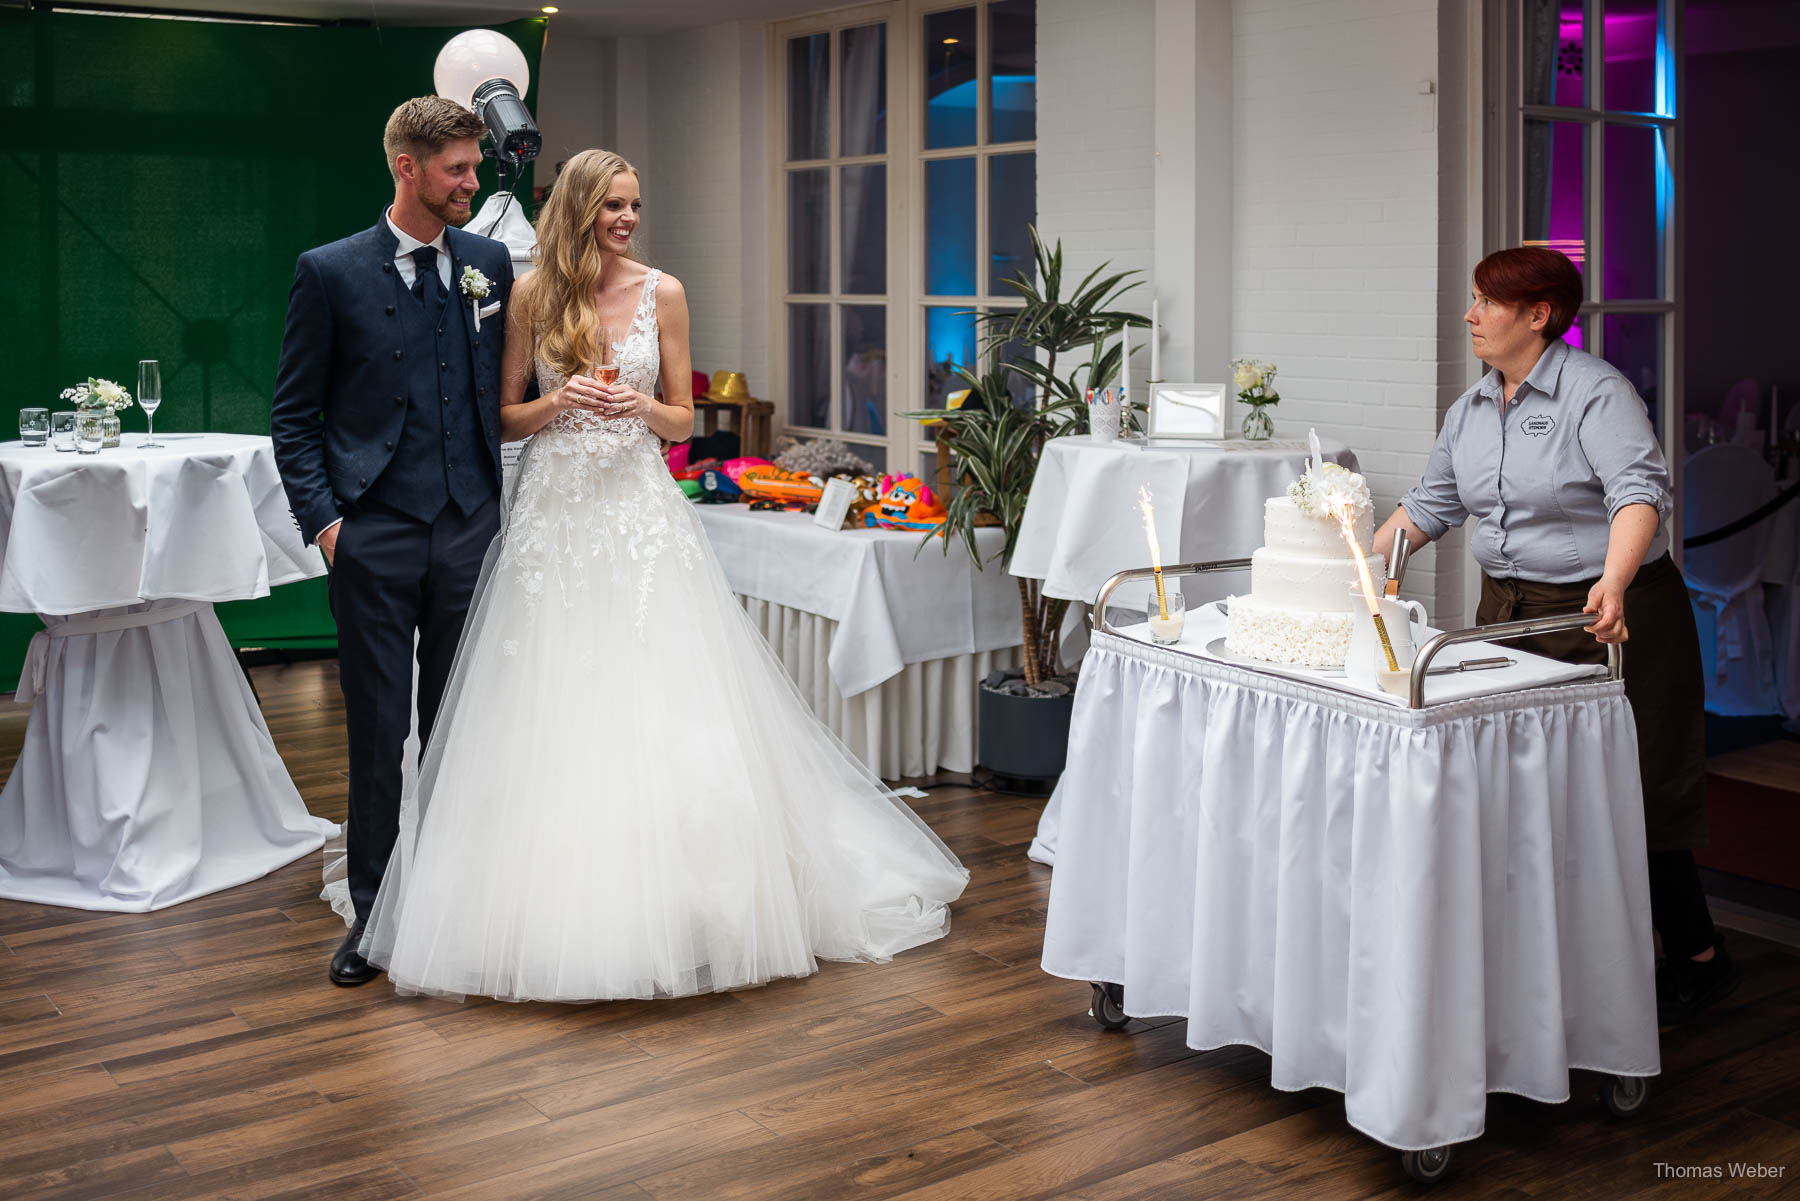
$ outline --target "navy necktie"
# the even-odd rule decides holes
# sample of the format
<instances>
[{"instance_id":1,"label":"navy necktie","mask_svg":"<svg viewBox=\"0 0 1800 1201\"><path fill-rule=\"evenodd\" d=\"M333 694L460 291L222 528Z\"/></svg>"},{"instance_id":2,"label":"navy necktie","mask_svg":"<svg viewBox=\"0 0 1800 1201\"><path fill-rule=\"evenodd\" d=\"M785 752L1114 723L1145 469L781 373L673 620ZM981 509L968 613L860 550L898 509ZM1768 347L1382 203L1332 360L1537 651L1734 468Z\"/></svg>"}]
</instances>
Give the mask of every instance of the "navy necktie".
<instances>
[{"instance_id":1,"label":"navy necktie","mask_svg":"<svg viewBox=\"0 0 1800 1201\"><path fill-rule=\"evenodd\" d=\"M442 301L442 287L437 268L438 251L433 246L422 246L411 252L415 265L414 294L430 308L440 307Z\"/></svg>"}]
</instances>

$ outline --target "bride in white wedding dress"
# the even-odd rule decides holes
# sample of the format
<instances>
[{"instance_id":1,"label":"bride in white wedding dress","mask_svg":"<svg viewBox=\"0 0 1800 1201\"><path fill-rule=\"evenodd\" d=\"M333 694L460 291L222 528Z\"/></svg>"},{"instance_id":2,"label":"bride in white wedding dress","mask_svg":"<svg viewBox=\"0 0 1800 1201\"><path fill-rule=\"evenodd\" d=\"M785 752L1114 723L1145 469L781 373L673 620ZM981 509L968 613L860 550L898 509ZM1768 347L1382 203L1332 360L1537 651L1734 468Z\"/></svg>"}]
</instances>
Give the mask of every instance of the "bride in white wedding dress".
<instances>
[{"instance_id":1,"label":"bride in white wedding dress","mask_svg":"<svg viewBox=\"0 0 1800 1201\"><path fill-rule=\"evenodd\" d=\"M692 429L686 307L679 283L629 257L639 207L637 172L616 155L592 149L569 160L539 218L538 269L515 286L507 326L503 438L531 436L501 532L489 554L418 785L361 946L402 992L564 1001L660 997L730 989L815 971L818 959L879 961L943 935L969 874L943 843L815 718L728 588L695 514L663 464L658 437L686 438ZM599 330L607 329L619 380L609 387L588 374ZM525 376L535 367L542 398L523 402ZM660 372L665 402L651 400Z\"/></svg>"}]
</instances>

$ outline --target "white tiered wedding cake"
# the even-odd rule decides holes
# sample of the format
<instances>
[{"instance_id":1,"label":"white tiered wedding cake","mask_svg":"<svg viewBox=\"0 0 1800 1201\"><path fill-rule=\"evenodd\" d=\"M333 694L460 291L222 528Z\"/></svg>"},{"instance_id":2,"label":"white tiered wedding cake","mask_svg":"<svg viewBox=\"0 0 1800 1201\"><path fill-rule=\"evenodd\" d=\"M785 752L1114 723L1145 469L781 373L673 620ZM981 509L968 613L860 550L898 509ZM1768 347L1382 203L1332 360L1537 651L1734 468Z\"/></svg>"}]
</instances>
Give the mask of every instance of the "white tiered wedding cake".
<instances>
[{"instance_id":1,"label":"white tiered wedding cake","mask_svg":"<svg viewBox=\"0 0 1800 1201\"><path fill-rule=\"evenodd\" d=\"M1355 562L1330 505L1350 501L1354 533L1359 545L1367 546L1372 537L1372 501L1364 478L1335 463L1316 463L1290 486L1287 493L1265 501L1265 545L1253 552L1251 595L1230 598L1225 647L1233 654L1277 663L1340 667L1344 664L1352 627L1353 598L1349 587L1358 580ZM1370 554L1368 567L1377 578L1386 572L1384 558Z\"/></svg>"}]
</instances>

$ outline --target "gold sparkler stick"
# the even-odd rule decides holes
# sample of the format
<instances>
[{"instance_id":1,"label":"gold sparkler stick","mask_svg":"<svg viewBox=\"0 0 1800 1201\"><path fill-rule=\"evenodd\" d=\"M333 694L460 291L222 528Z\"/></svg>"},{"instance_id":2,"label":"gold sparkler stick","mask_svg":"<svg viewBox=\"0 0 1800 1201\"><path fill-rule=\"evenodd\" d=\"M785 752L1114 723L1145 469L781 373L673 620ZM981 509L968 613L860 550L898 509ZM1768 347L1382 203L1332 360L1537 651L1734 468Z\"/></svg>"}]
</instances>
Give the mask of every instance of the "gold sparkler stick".
<instances>
[{"instance_id":1,"label":"gold sparkler stick","mask_svg":"<svg viewBox=\"0 0 1800 1201\"><path fill-rule=\"evenodd\" d=\"M1154 585L1160 619L1167 621L1169 616L1160 557L1160 549L1155 530L1151 500L1146 487L1139 485L1138 502L1143 517L1152 564Z\"/></svg>"},{"instance_id":2,"label":"gold sparkler stick","mask_svg":"<svg viewBox=\"0 0 1800 1201\"><path fill-rule=\"evenodd\" d=\"M1353 553L1358 573L1360 588L1391 672L1398 672L1400 668L1384 621L1380 613L1376 592L1367 564L1356 539L1349 503L1345 501L1333 506L1332 510L1342 533Z\"/></svg>"}]
</instances>

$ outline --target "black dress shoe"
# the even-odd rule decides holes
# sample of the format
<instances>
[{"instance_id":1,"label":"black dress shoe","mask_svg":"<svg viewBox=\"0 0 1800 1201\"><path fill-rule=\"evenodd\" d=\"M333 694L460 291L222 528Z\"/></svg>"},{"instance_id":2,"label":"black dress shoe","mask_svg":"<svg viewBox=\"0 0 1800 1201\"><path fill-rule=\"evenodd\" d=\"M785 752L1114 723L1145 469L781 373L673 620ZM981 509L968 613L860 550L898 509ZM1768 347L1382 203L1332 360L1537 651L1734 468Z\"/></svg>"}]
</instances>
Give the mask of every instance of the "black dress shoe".
<instances>
[{"instance_id":1,"label":"black dress shoe","mask_svg":"<svg viewBox=\"0 0 1800 1201\"><path fill-rule=\"evenodd\" d=\"M368 982L380 974L380 969L369 963L357 949L364 935L365 923L359 919L351 929L332 958L328 974L332 983L344 987L354 987Z\"/></svg>"},{"instance_id":2,"label":"black dress shoe","mask_svg":"<svg viewBox=\"0 0 1800 1201\"><path fill-rule=\"evenodd\" d=\"M1693 1021L1701 1012L1729 996L1742 983L1742 973L1725 948L1722 939L1715 939L1713 959L1702 962L1686 959L1666 959L1658 965L1656 977L1659 1022L1663 1025L1681 1025Z\"/></svg>"}]
</instances>

